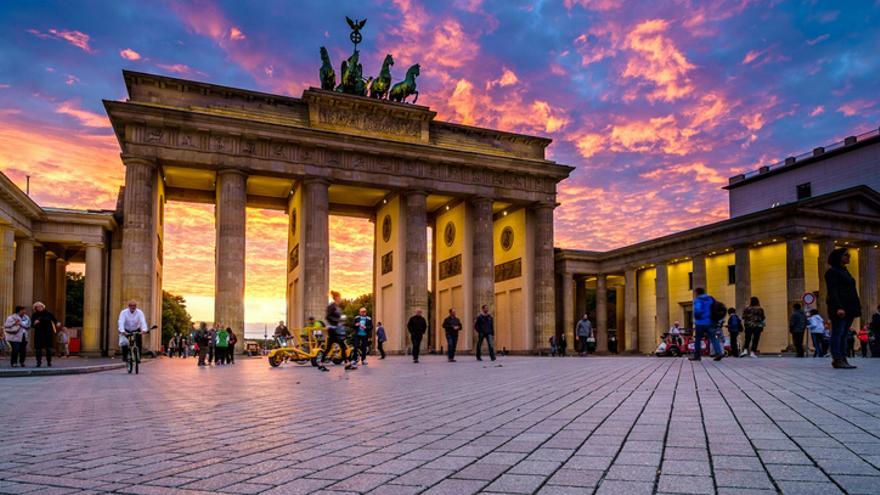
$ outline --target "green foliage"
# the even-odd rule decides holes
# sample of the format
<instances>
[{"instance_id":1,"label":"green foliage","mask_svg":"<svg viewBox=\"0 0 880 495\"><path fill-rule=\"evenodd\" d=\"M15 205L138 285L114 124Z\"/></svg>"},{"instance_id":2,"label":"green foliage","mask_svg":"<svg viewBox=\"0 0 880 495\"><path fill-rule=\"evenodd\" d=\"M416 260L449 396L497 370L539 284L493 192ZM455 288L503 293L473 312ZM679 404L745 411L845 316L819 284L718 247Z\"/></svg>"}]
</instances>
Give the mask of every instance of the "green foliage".
<instances>
[{"instance_id":1,"label":"green foliage","mask_svg":"<svg viewBox=\"0 0 880 495\"><path fill-rule=\"evenodd\" d=\"M374 303L374 295L371 293L358 296L354 299L342 299L342 313L346 316L348 323L352 322L354 317L358 315L358 311L362 307L366 308L368 314L374 321L375 326Z\"/></svg>"},{"instance_id":2,"label":"green foliage","mask_svg":"<svg viewBox=\"0 0 880 495\"><path fill-rule=\"evenodd\" d=\"M83 327L84 290L84 281L85 277L82 273L70 271L66 273L66 294L65 317L64 325L68 327ZM48 301L46 302L51 308L52 302Z\"/></svg>"},{"instance_id":3,"label":"green foliage","mask_svg":"<svg viewBox=\"0 0 880 495\"><path fill-rule=\"evenodd\" d=\"M192 324L192 319L186 308L186 300L182 297L163 290L162 315L162 341L164 345L175 333L189 334Z\"/></svg>"}]
</instances>

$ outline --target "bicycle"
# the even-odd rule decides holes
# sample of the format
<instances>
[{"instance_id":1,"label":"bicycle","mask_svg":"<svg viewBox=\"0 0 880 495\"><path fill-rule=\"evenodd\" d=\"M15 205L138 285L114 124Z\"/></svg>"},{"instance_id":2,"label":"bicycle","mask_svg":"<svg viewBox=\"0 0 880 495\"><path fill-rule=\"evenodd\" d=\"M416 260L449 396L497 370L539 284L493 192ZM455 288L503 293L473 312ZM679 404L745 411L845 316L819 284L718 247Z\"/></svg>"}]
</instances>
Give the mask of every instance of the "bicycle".
<instances>
[{"instance_id":1,"label":"bicycle","mask_svg":"<svg viewBox=\"0 0 880 495\"><path fill-rule=\"evenodd\" d=\"M154 325L146 332L139 330L132 332L125 332L129 343L129 350L127 364L127 370L130 375L134 369L134 374L139 374L139 364L141 360L141 352L139 347L137 344L137 335L141 335L149 332L149 330L154 330L158 328L158 326Z\"/></svg>"}]
</instances>

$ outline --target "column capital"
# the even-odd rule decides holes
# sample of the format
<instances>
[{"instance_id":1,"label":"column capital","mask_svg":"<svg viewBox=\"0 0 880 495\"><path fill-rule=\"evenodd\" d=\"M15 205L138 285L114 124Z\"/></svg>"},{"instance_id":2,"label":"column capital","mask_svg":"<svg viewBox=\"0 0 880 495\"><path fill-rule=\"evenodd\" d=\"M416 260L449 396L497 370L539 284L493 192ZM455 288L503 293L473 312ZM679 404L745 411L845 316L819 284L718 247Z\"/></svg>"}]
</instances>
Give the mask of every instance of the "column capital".
<instances>
[{"instance_id":1,"label":"column capital","mask_svg":"<svg viewBox=\"0 0 880 495\"><path fill-rule=\"evenodd\" d=\"M539 202L532 204L530 208L538 210L543 209L548 209L552 210L556 208L559 204L554 201L541 201L543 202Z\"/></svg>"},{"instance_id":2,"label":"column capital","mask_svg":"<svg viewBox=\"0 0 880 495\"><path fill-rule=\"evenodd\" d=\"M158 165L155 159L134 155L126 153L121 153L120 157L122 161L125 166L134 165L141 165L146 166L152 168L157 168Z\"/></svg>"},{"instance_id":3,"label":"column capital","mask_svg":"<svg viewBox=\"0 0 880 495\"><path fill-rule=\"evenodd\" d=\"M474 196L467 199L468 202L474 205L489 203L494 203L494 198L486 196Z\"/></svg>"},{"instance_id":4,"label":"column capital","mask_svg":"<svg viewBox=\"0 0 880 495\"><path fill-rule=\"evenodd\" d=\"M219 168L216 173L218 176L223 175L237 175L245 177L249 176L246 172L240 169L234 168Z\"/></svg>"},{"instance_id":5,"label":"column capital","mask_svg":"<svg viewBox=\"0 0 880 495\"><path fill-rule=\"evenodd\" d=\"M321 184L329 186L331 182L328 178L322 177L313 176L309 176L301 180L300 183L304 185L317 184Z\"/></svg>"},{"instance_id":6,"label":"column capital","mask_svg":"<svg viewBox=\"0 0 880 495\"><path fill-rule=\"evenodd\" d=\"M420 189L408 189L401 192L401 195L405 197L410 196L414 196L418 195L427 197L428 193L426 190Z\"/></svg>"},{"instance_id":7,"label":"column capital","mask_svg":"<svg viewBox=\"0 0 880 495\"><path fill-rule=\"evenodd\" d=\"M84 247L87 248L98 248L102 249L104 248L104 244L103 243L91 242L86 242L88 243L84 243Z\"/></svg>"}]
</instances>

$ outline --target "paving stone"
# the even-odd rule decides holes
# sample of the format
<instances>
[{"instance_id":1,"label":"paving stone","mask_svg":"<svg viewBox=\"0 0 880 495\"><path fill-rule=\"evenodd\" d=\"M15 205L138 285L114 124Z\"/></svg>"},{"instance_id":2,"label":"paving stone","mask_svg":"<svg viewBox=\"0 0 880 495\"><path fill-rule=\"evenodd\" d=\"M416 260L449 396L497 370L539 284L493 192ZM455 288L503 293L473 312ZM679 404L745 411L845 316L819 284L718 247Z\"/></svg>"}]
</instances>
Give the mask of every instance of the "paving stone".
<instances>
[{"instance_id":1,"label":"paving stone","mask_svg":"<svg viewBox=\"0 0 880 495\"><path fill-rule=\"evenodd\" d=\"M504 474L497 479L484 489L485 491L492 492L496 492L520 494L529 494L533 492L543 483L546 478L544 476L530 475Z\"/></svg>"},{"instance_id":2,"label":"paving stone","mask_svg":"<svg viewBox=\"0 0 880 495\"><path fill-rule=\"evenodd\" d=\"M507 470L510 466L495 464L487 464L475 463L452 475L453 478L471 479L484 480L489 481L494 479L499 476Z\"/></svg>"},{"instance_id":3,"label":"paving stone","mask_svg":"<svg viewBox=\"0 0 880 495\"><path fill-rule=\"evenodd\" d=\"M452 470L431 469L417 468L391 481L391 483L429 487L437 483L455 472Z\"/></svg>"},{"instance_id":4,"label":"paving stone","mask_svg":"<svg viewBox=\"0 0 880 495\"><path fill-rule=\"evenodd\" d=\"M816 467L801 465L790 465L768 464L767 471L773 479L779 481L783 480L796 481L802 481L806 480L820 482L825 482L829 481L826 475Z\"/></svg>"},{"instance_id":5,"label":"paving stone","mask_svg":"<svg viewBox=\"0 0 880 495\"><path fill-rule=\"evenodd\" d=\"M479 492L487 483L486 481L457 479L446 479L424 492L425 495L471 495Z\"/></svg>"},{"instance_id":6,"label":"paving stone","mask_svg":"<svg viewBox=\"0 0 880 495\"><path fill-rule=\"evenodd\" d=\"M512 467L508 472L512 474L534 474L547 476L553 473L561 464L561 462L532 460L524 460Z\"/></svg>"},{"instance_id":7,"label":"paving stone","mask_svg":"<svg viewBox=\"0 0 880 495\"><path fill-rule=\"evenodd\" d=\"M602 476L603 471L595 470L558 469L550 478L547 482L548 484L572 486L583 487L596 487Z\"/></svg>"},{"instance_id":8,"label":"paving stone","mask_svg":"<svg viewBox=\"0 0 880 495\"><path fill-rule=\"evenodd\" d=\"M782 481L777 483L781 491L786 494L807 495L831 495L843 493L833 483L818 483L802 481Z\"/></svg>"},{"instance_id":9,"label":"paving stone","mask_svg":"<svg viewBox=\"0 0 880 495\"><path fill-rule=\"evenodd\" d=\"M711 495L715 493L712 477L706 476L660 475L658 485L658 491L669 493L691 494L698 495L707 494Z\"/></svg>"},{"instance_id":10,"label":"paving stone","mask_svg":"<svg viewBox=\"0 0 880 495\"><path fill-rule=\"evenodd\" d=\"M657 476L657 469L647 466L636 466L614 465L608 471L605 476L606 479L613 480L649 481L653 482Z\"/></svg>"},{"instance_id":11,"label":"paving stone","mask_svg":"<svg viewBox=\"0 0 880 495\"><path fill-rule=\"evenodd\" d=\"M653 493L654 483L627 481L608 480L601 483L595 494L600 495L649 495Z\"/></svg>"},{"instance_id":12,"label":"paving stone","mask_svg":"<svg viewBox=\"0 0 880 495\"><path fill-rule=\"evenodd\" d=\"M832 475L833 480L839 484L846 492L852 495L876 495L880 490L880 477L876 476L864 476L842 475Z\"/></svg>"}]
</instances>

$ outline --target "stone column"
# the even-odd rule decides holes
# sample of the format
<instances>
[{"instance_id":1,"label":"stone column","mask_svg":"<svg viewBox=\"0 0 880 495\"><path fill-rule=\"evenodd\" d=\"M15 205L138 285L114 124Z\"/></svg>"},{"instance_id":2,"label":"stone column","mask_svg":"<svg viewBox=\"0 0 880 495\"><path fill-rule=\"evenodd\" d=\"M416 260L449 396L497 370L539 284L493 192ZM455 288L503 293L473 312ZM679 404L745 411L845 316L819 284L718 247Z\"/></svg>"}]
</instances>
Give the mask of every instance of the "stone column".
<instances>
[{"instance_id":1,"label":"stone column","mask_svg":"<svg viewBox=\"0 0 880 495\"><path fill-rule=\"evenodd\" d=\"M735 246L735 303L737 311L741 317L744 309L748 306L751 294L750 257L750 247L746 245Z\"/></svg>"},{"instance_id":2,"label":"stone column","mask_svg":"<svg viewBox=\"0 0 880 495\"><path fill-rule=\"evenodd\" d=\"M82 354L96 356L101 353L101 323L103 314L102 306L103 268L103 246L99 244L87 244L85 250L85 272L83 304Z\"/></svg>"},{"instance_id":3,"label":"stone column","mask_svg":"<svg viewBox=\"0 0 880 495\"><path fill-rule=\"evenodd\" d=\"M533 207L535 224L534 235L535 240L534 253L534 326L535 340L534 349L538 351L548 344L550 337L555 334L556 319L555 310L555 267L553 237L554 228L553 221L554 203L543 203Z\"/></svg>"},{"instance_id":4,"label":"stone column","mask_svg":"<svg viewBox=\"0 0 880 495\"><path fill-rule=\"evenodd\" d=\"M214 320L225 327L231 327L236 334L243 336L244 320L245 271L247 178L243 171L226 169L218 171L216 183L216 201L215 212L216 218L215 301ZM236 348L243 348L244 339L240 338Z\"/></svg>"},{"instance_id":5,"label":"stone column","mask_svg":"<svg viewBox=\"0 0 880 495\"><path fill-rule=\"evenodd\" d=\"M145 159L123 156L125 167L125 186L123 202L122 277L122 300L126 303L131 300L137 301L141 310L147 315L153 314L153 304L162 302L153 300L156 273L154 244L157 240L155 229L154 208L154 182L157 172L155 163ZM152 336L144 340L145 350L158 351L154 343L161 339ZM149 325L161 323L148 321ZM122 308L113 308L116 312Z\"/></svg>"},{"instance_id":6,"label":"stone column","mask_svg":"<svg viewBox=\"0 0 880 495\"><path fill-rule=\"evenodd\" d=\"M859 247L859 292L862 309L861 323L869 322L880 301L878 294L878 257L880 254L873 244L864 244Z\"/></svg>"},{"instance_id":7,"label":"stone column","mask_svg":"<svg viewBox=\"0 0 880 495\"><path fill-rule=\"evenodd\" d=\"M494 245L492 199L481 197L473 199L469 202L473 224L472 267L472 312L473 318L480 314L482 305L488 305L490 313L494 315ZM463 322L463 331L471 336L471 349L476 349L477 334L473 329L473 321Z\"/></svg>"},{"instance_id":8,"label":"stone column","mask_svg":"<svg viewBox=\"0 0 880 495\"><path fill-rule=\"evenodd\" d=\"M633 267L625 271L624 275L625 281L624 314L626 337L626 351L629 353L636 353L639 351L638 336L638 302L637 279L637 272Z\"/></svg>"},{"instance_id":9,"label":"stone column","mask_svg":"<svg viewBox=\"0 0 880 495\"><path fill-rule=\"evenodd\" d=\"M606 353L608 350L608 307L607 302L608 298L607 287L607 279L605 274L597 274L596 304L596 353Z\"/></svg>"},{"instance_id":10,"label":"stone column","mask_svg":"<svg viewBox=\"0 0 880 495\"><path fill-rule=\"evenodd\" d=\"M656 289L656 305L655 328L655 335L658 336L667 331L670 325L669 320L669 298L668 275L668 266L666 262L656 263L656 277L655 281Z\"/></svg>"},{"instance_id":11,"label":"stone column","mask_svg":"<svg viewBox=\"0 0 880 495\"><path fill-rule=\"evenodd\" d=\"M835 240L828 238L823 238L818 240L819 251L818 258L818 266L819 294L817 298L817 308L819 312L824 318L828 318L826 303L827 292L827 288L825 280L825 273L828 268L827 260L832 251L835 249Z\"/></svg>"},{"instance_id":12,"label":"stone column","mask_svg":"<svg viewBox=\"0 0 880 495\"><path fill-rule=\"evenodd\" d=\"M804 258L804 245L802 237L800 235L786 239L786 278L787 310L789 315L795 303L803 305L802 301L806 285L805 281ZM790 341L793 337L791 333L786 332Z\"/></svg>"},{"instance_id":13,"label":"stone column","mask_svg":"<svg viewBox=\"0 0 880 495\"><path fill-rule=\"evenodd\" d=\"M424 318L428 319L427 296L428 285L427 266L427 226L426 193L422 191L409 191L404 194L405 208L406 235L405 244L404 300L405 321L415 313L416 309L422 309ZM426 348L428 339L422 339L422 349ZM430 326L434 324L428 320Z\"/></svg>"},{"instance_id":14,"label":"stone column","mask_svg":"<svg viewBox=\"0 0 880 495\"><path fill-rule=\"evenodd\" d=\"M14 272L14 304L29 307L34 303L33 291L34 285L34 248L35 244L33 240L22 238L17 241L16 246L16 255Z\"/></svg>"},{"instance_id":15,"label":"stone column","mask_svg":"<svg viewBox=\"0 0 880 495\"><path fill-rule=\"evenodd\" d=\"M302 297L305 316L313 316L317 319L324 319L328 303L329 287L329 209L328 182L322 179L306 179L302 185L302 196L303 206L301 216L303 221L300 259L304 293ZM299 326L303 322L296 322Z\"/></svg>"},{"instance_id":16,"label":"stone column","mask_svg":"<svg viewBox=\"0 0 880 495\"><path fill-rule=\"evenodd\" d=\"M55 296L54 307L51 311L62 325L66 325L66 295L67 283L66 270L68 265L68 261L60 257L56 259L55 282Z\"/></svg>"},{"instance_id":17,"label":"stone column","mask_svg":"<svg viewBox=\"0 0 880 495\"><path fill-rule=\"evenodd\" d=\"M692 257L692 280L694 289L700 287L707 290L708 294L706 267L706 254L697 254Z\"/></svg>"},{"instance_id":18,"label":"stone column","mask_svg":"<svg viewBox=\"0 0 880 495\"><path fill-rule=\"evenodd\" d=\"M47 308L51 308L54 312L54 307L56 299L55 295L57 290L56 283L57 261L58 257L56 253L47 253L45 260L45 268L44 272L45 278L45 291L44 298L42 301Z\"/></svg>"},{"instance_id":19,"label":"stone column","mask_svg":"<svg viewBox=\"0 0 880 495\"><path fill-rule=\"evenodd\" d=\"M577 320L581 319L586 312L586 281L584 276L576 276L574 281L575 283L575 319Z\"/></svg>"},{"instance_id":20,"label":"stone column","mask_svg":"<svg viewBox=\"0 0 880 495\"><path fill-rule=\"evenodd\" d=\"M45 282L46 265L46 250L42 247L38 247L34 249L33 260L33 266L32 270L33 276L33 299L29 305L28 303L29 308L36 301L45 301L46 281Z\"/></svg>"},{"instance_id":21,"label":"stone column","mask_svg":"<svg viewBox=\"0 0 880 495\"><path fill-rule=\"evenodd\" d=\"M0 225L0 309L4 319L14 310L14 269L15 247L14 231L10 226Z\"/></svg>"},{"instance_id":22,"label":"stone column","mask_svg":"<svg viewBox=\"0 0 880 495\"><path fill-rule=\"evenodd\" d=\"M574 327L575 323L574 284L574 278L572 274L564 272L561 276L562 283L561 287L562 319L562 327L561 331L566 337L567 341L574 350L575 347L575 336Z\"/></svg>"}]
</instances>

